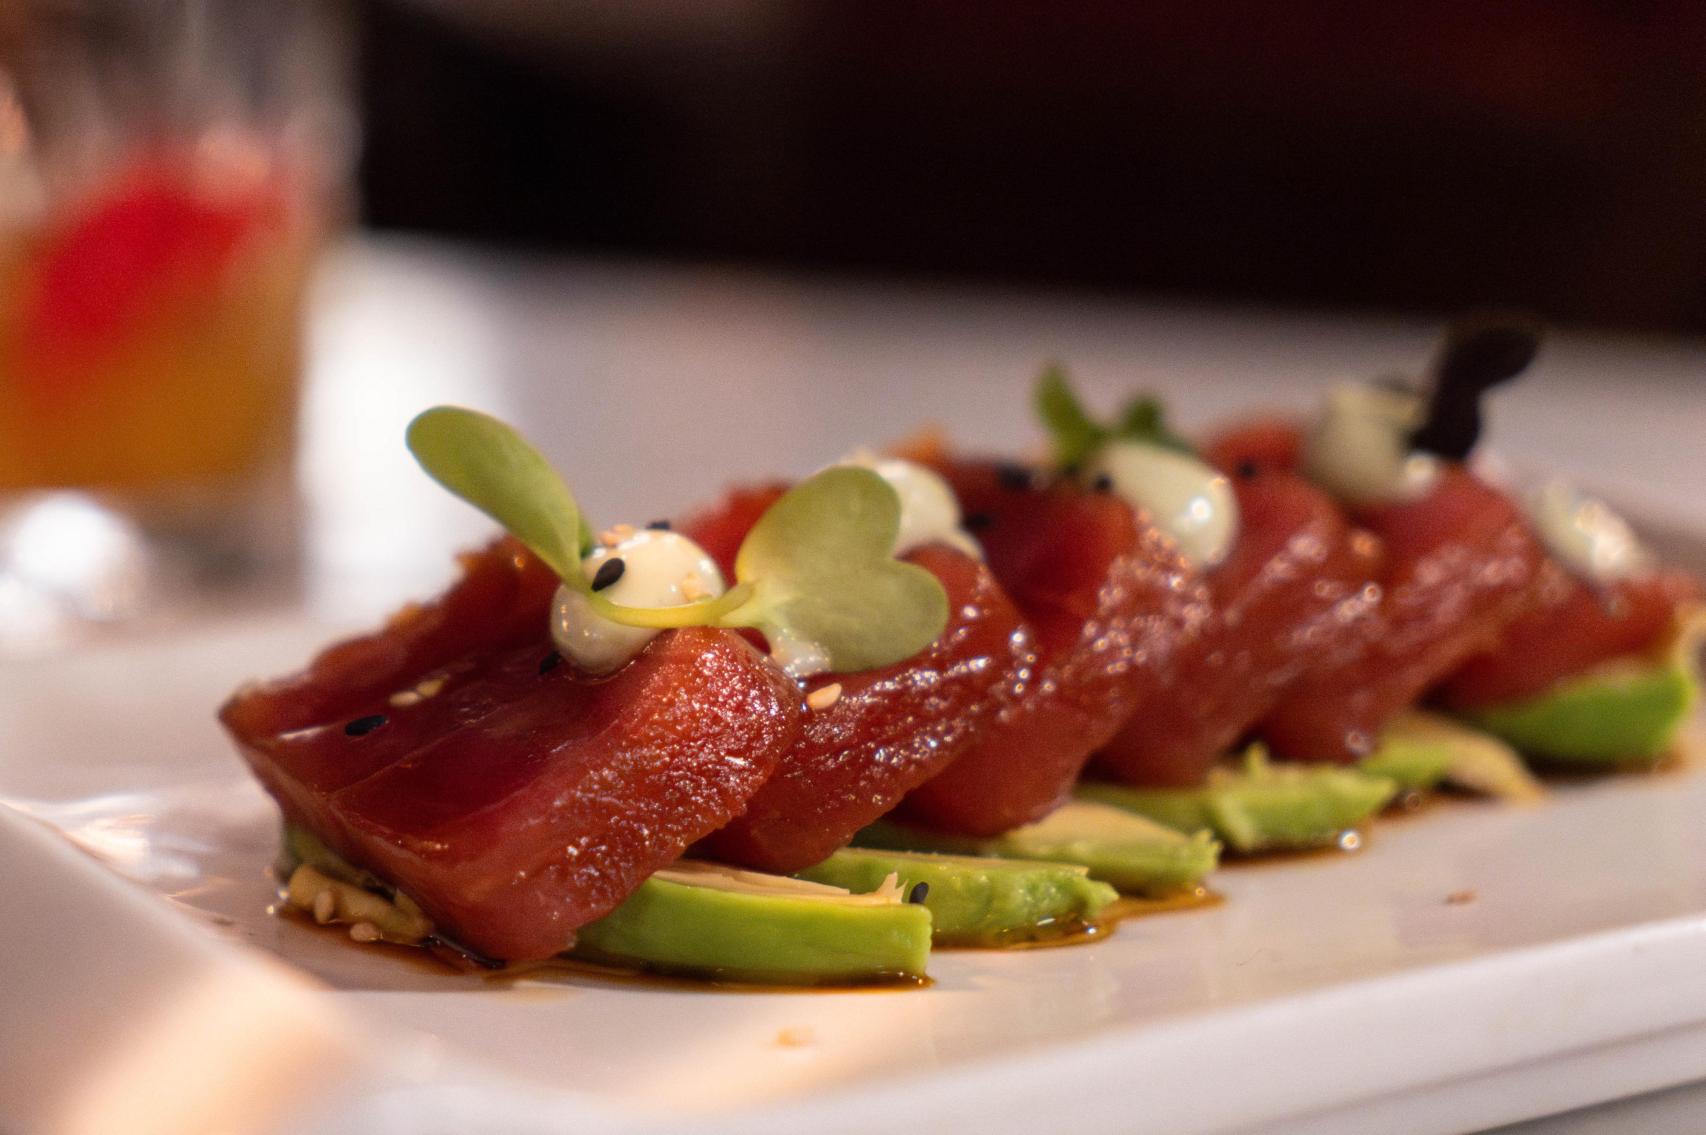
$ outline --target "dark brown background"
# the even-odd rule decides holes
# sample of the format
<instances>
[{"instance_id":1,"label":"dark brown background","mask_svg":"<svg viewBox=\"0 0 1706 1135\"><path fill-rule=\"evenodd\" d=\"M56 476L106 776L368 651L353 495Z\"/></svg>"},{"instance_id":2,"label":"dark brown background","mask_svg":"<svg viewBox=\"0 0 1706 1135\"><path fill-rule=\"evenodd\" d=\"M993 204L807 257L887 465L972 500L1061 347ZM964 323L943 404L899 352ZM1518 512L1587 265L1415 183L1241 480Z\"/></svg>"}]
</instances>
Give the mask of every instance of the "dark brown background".
<instances>
[{"instance_id":1,"label":"dark brown background","mask_svg":"<svg viewBox=\"0 0 1706 1135\"><path fill-rule=\"evenodd\" d=\"M364 7L365 213L373 225L561 248L907 274L1055 283L1215 300L1447 314L1480 302L1523 304L1565 323L1699 331L1706 326L1706 5L1695 3L1324 4L1220 5L1102 1L873 3L862 0L722 0L712 3L418 5L372 0Z\"/></svg>"}]
</instances>

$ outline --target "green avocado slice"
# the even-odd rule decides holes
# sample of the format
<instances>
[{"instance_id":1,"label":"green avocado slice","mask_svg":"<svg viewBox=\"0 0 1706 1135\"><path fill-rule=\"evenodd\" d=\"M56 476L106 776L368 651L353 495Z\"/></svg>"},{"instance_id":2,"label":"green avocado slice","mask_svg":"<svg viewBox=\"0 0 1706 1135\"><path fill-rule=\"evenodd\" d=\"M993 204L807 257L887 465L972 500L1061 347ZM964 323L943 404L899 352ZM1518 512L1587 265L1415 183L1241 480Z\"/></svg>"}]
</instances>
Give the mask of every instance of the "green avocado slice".
<instances>
[{"instance_id":1,"label":"green avocado slice","mask_svg":"<svg viewBox=\"0 0 1706 1135\"><path fill-rule=\"evenodd\" d=\"M849 848L798 874L802 878L862 894L881 888L890 877L897 877L902 895L918 895L931 914L934 944L945 946L998 946L1063 937L1084 931L1118 894L1110 885L1091 879L1087 868L1077 865L929 853Z\"/></svg>"},{"instance_id":2,"label":"green avocado slice","mask_svg":"<svg viewBox=\"0 0 1706 1135\"><path fill-rule=\"evenodd\" d=\"M935 832L886 819L861 830L854 843L864 847L1075 864L1086 868L1091 877L1130 895L1165 896L1193 888L1218 865L1220 846L1206 831L1187 835L1124 810L1091 801L1071 800L1044 819L993 838L964 837Z\"/></svg>"},{"instance_id":3,"label":"green avocado slice","mask_svg":"<svg viewBox=\"0 0 1706 1135\"><path fill-rule=\"evenodd\" d=\"M1445 784L1462 790L1512 801L1533 801L1545 796L1545 789L1526 768L1516 750L1501 739L1440 714L1413 709L1400 714L1388 724L1375 751L1357 765L1365 773L1396 781L1404 790L1427 790Z\"/></svg>"},{"instance_id":4,"label":"green avocado slice","mask_svg":"<svg viewBox=\"0 0 1706 1135\"><path fill-rule=\"evenodd\" d=\"M1367 775L1392 780L1402 790L1417 791L1433 789L1445 781L1453 753L1448 745L1427 739L1394 735L1389 731L1383 735L1377 748L1357 764L1356 768Z\"/></svg>"},{"instance_id":5,"label":"green avocado slice","mask_svg":"<svg viewBox=\"0 0 1706 1135\"><path fill-rule=\"evenodd\" d=\"M846 889L698 861L682 861L653 875L609 915L580 929L573 957L671 973L758 984L857 984L924 978L931 942L931 915L926 907L904 903L901 889L880 879L860 895ZM280 871L291 880L287 901L309 912L320 892L328 892L331 921L369 921L388 942L419 942L433 930L410 899L365 870L351 864L303 828L285 826Z\"/></svg>"},{"instance_id":6,"label":"green avocado slice","mask_svg":"<svg viewBox=\"0 0 1706 1135\"><path fill-rule=\"evenodd\" d=\"M1676 630L1659 657L1618 658L1562 682L1540 695L1516 702L1464 711L1463 719L1502 738L1526 754L1551 761L1589 766L1642 765L1655 763L1672 749L1680 728L1701 697L1698 652L1706 633L1706 619L1698 609L1679 616Z\"/></svg>"},{"instance_id":7,"label":"green avocado slice","mask_svg":"<svg viewBox=\"0 0 1706 1135\"><path fill-rule=\"evenodd\" d=\"M1399 790L1397 781L1341 766L1270 763L1260 746L1252 746L1242 769L1222 768L1211 770L1206 786L1195 789L1142 789L1089 781L1078 785L1078 796L1128 810L1182 832L1209 829L1242 854L1326 846L1386 806Z\"/></svg>"},{"instance_id":8,"label":"green avocado slice","mask_svg":"<svg viewBox=\"0 0 1706 1135\"><path fill-rule=\"evenodd\" d=\"M884 887L868 894L852 894L842 888L696 861L682 861L656 873L610 914L581 928L571 956L591 961L734 982L791 985L858 984L924 978L931 945L931 913L922 905L906 903L897 887Z\"/></svg>"}]
</instances>

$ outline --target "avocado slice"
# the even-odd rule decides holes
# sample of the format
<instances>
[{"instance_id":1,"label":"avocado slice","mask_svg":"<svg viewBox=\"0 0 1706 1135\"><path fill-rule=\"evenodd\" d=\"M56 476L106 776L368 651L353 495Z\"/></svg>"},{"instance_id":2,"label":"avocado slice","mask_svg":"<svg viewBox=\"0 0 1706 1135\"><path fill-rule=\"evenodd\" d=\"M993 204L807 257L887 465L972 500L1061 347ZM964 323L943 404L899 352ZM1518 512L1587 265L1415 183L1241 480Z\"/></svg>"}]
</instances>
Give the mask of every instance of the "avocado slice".
<instances>
[{"instance_id":1,"label":"avocado slice","mask_svg":"<svg viewBox=\"0 0 1706 1135\"><path fill-rule=\"evenodd\" d=\"M1443 783L1462 790L1512 801L1533 801L1545 796L1545 789L1527 769L1516 750L1499 738L1437 713L1412 709L1397 716L1387 727L1376 750L1358 764L1361 772L1394 780L1404 789L1429 790Z\"/></svg>"},{"instance_id":2,"label":"avocado slice","mask_svg":"<svg viewBox=\"0 0 1706 1135\"><path fill-rule=\"evenodd\" d=\"M1090 928L1101 911L1118 897L1113 887L1090 878L1086 866L917 852L848 848L801 872L798 877L864 894L882 887L889 878L898 878L901 894L917 897L930 910L936 946L999 946L1064 937Z\"/></svg>"},{"instance_id":3,"label":"avocado slice","mask_svg":"<svg viewBox=\"0 0 1706 1135\"><path fill-rule=\"evenodd\" d=\"M1357 763L1356 768L1367 775L1391 780L1404 791L1424 791L1438 787L1445 779L1451 763L1452 753L1448 745L1426 737L1419 738L1394 733L1388 729L1376 749Z\"/></svg>"},{"instance_id":4,"label":"avocado slice","mask_svg":"<svg viewBox=\"0 0 1706 1135\"><path fill-rule=\"evenodd\" d=\"M1618 658L1563 681L1532 699L1463 711L1464 719L1508 742L1527 755L1553 761L1586 766L1651 765L1667 754L1700 696L1699 650L1706 637L1706 615L1697 607L1679 615L1675 631L1657 657Z\"/></svg>"},{"instance_id":5,"label":"avocado slice","mask_svg":"<svg viewBox=\"0 0 1706 1135\"><path fill-rule=\"evenodd\" d=\"M854 843L863 847L1076 864L1087 869L1090 876L1128 894L1163 896L1194 887L1217 866L1220 846L1206 831L1188 835L1118 808L1081 799L1065 803L1044 819L993 838L964 837L935 832L885 819L861 830Z\"/></svg>"},{"instance_id":6,"label":"avocado slice","mask_svg":"<svg viewBox=\"0 0 1706 1135\"><path fill-rule=\"evenodd\" d=\"M653 875L615 911L579 930L573 956L601 962L732 981L796 985L847 984L923 978L931 944L931 917L926 907L904 903L898 884L879 881L865 894L851 894L847 889L698 861L682 861ZM410 898L347 861L306 830L286 824L279 869L290 878L286 901L328 921L370 922L385 941L420 942L434 930Z\"/></svg>"},{"instance_id":7,"label":"avocado slice","mask_svg":"<svg viewBox=\"0 0 1706 1135\"><path fill-rule=\"evenodd\" d=\"M1355 827L1386 806L1399 790L1397 781L1341 766L1270 763L1262 746L1251 746L1242 769L1218 768L1210 771L1206 786L1194 789L1145 789L1095 782L1080 783L1078 796L1122 808L1183 832L1209 829L1241 853L1312 848L1332 844L1344 830Z\"/></svg>"},{"instance_id":8,"label":"avocado slice","mask_svg":"<svg viewBox=\"0 0 1706 1135\"><path fill-rule=\"evenodd\" d=\"M746 983L799 985L856 984L924 978L931 944L931 914L924 906L905 902L897 884L886 884L867 894L853 894L844 888L705 862L683 860L654 874L610 914L581 928L571 957L665 972Z\"/></svg>"}]
</instances>

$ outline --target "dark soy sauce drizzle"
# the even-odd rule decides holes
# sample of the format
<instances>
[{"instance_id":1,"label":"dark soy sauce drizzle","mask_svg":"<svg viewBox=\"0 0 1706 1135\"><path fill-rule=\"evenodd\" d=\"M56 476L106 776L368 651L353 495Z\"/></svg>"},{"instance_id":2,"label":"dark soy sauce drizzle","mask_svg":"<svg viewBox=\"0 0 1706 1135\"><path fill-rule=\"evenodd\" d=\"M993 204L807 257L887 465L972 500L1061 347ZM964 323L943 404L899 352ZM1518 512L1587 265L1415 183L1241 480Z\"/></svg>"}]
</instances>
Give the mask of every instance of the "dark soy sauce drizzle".
<instances>
[{"instance_id":1,"label":"dark soy sauce drizzle","mask_svg":"<svg viewBox=\"0 0 1706 1135\"><path fill-rule=\"evenodd\" d=\"M1518 375L1531 364L1539 348L1542 329L1539 320L1525 315L1491 313L1473 316L1454 324L1447 332L1434 367L1433 382L1424 423L1411 435L1412 448L1454 461L1464 461L1476 443L1482 430L1481 401L1486 391Z\"/></svg>"}]
</instances>

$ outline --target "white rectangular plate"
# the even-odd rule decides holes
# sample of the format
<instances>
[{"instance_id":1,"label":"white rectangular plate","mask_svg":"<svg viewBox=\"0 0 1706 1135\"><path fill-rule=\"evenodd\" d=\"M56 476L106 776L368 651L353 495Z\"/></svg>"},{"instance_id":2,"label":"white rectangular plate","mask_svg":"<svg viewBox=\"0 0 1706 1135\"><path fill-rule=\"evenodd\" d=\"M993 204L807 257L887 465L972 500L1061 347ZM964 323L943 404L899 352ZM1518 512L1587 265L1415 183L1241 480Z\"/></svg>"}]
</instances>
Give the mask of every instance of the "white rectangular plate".
<instances>
[{"instance_id":1,"label":"white rectangular plate","mask_svg":"<svg viewBox=\"0 0 1706 1135\"><path fill-rule=\"evenodd\" d=\"M938 953L929 989L823 993L738 992L546 975L520 980L459 976L271 914L277 814L216 729L212 709L241 679L295 667L324 636L324 630L275 622L238 624L0 670L0 801L59 830L94 858L49 853L0 808L5 902L0 952L29 960L0 991L0 1052L29 1043L28 983L61 982L69 1002L91 973L138 968L134 905L63 904L58 895L110 887L104 865L164 897L195 930L176 947L187 960L218 939L273 955L322 982L348 1017L380 1031L371 1062L322 1120L326 1130L586 1130L586 1126L759 1131L983 1130L1444 1131L1503 1122L1706 1076L1706 774L1693 770L1562 784L1537 808L1454 801L1378 825L1362 852L1226 869L1215 881L1222 905L1127 922L1107 941L1065 949ZM45 1072L0 1060L0 1106L43 1093ZM1706 541L1668 532L1666 549L1706 568ZM42 957L45 941L83 943L76 956Z\"/></svg>"},{"instance_id":2,"label":"white rectangular plate","mask_svg":"<svg viewBox=\"0 0 1706 1135\"><path fill-rule=\"evenodd\" d=\"M1362 852L1233 868L1215 878L1221 906L1125 923L1108 941L1064 950L938 953L930 989L831 993L740 992L546 975L512 981L453 975L271 914L277 815L213 723L213 708L240 680L297 666L327 636L322 627L255 621L0 668L0 803L0 933L11 979L0 986L0 1054L25 1050L51 1020L60 1060L0 1060L0 1127L14 1105L78 1087L77 1054L106 1042L85 1015L53 1016L43 982L71 1006L98 975L121 1010L160 982L251 946L322 982L331 1013L377 1031L354 1083L339 1088L315 1130L726 1130L781 1132L1144 1130L1165 1132L1465 1130L1706 1077L1706 775L1697 770L1561 784L1542 807L1453 802L1378 826ZM1653 532L1666 554L1706 571L1706 536L1673 529ZM171 902L176 921L114 889L103 865ZM35 836L17 811L57 828L92 859ZM251 1021L258 1034L278 1027L276 1014Z\"/></svg>"}]
</instances>

